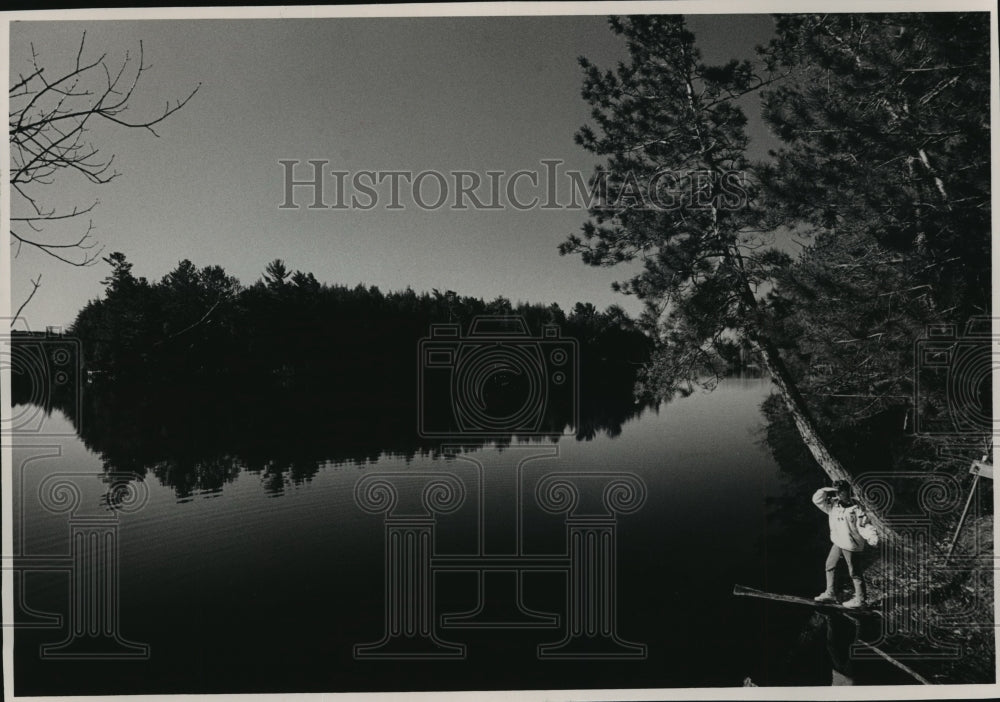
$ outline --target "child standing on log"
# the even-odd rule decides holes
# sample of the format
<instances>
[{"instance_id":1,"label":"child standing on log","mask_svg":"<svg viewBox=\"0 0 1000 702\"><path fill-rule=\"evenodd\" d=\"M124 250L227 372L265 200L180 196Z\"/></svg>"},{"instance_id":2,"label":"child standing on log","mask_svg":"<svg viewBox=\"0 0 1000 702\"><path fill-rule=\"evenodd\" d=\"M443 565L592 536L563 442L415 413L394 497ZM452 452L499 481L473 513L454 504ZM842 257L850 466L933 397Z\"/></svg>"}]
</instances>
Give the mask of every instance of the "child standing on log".
<instances>
[{"instance_id":1,"label":"child standing on log","mask_svg":"<svg viewBox=\"0 0 1000 702\"><path fill-rule=\"evenodd\" d=\"M843 603L844 607L857 608L865 606L865 583L863 577L863 564L861 555L867 544L876 545L877 539L873 526L862 509L852 498L850 483L839 479L831 488L819 488L811 499L815 505L829 515L830 536L832 545L825 564L826 590L814 598L817 602L837 602L834 586L835 569L841 558L845 561L854 586L855 597Z\"/></svg>"}]
</instances>

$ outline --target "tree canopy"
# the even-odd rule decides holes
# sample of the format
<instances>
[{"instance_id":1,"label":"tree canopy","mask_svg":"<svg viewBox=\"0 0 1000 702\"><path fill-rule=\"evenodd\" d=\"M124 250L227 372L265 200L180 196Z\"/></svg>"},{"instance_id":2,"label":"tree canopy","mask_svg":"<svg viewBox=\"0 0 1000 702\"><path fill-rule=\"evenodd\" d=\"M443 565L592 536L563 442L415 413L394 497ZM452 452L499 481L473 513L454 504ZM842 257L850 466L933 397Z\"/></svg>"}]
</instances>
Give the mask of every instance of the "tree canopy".
<instances>
[{"instance_id":1,"label":"tree canopy","mask_svg":"<svg viewBox=\"0 0 1000 702\"><path fill-rule=\"evenodd\" d=\"M957 401L940 382L928 398L914 398L914 347L931 321L964 327L970 316L990 313L989 23L987 13L929 13L925 14L783 15L775 17L775 39L759 49L757 59L706 65L682 16L612 17L611 30L625 39L629 60L603 71L583 57L583 98L591 105L593 124L580 128L576 141L603 159L597 174L608 190L579 234L571 235L560 249L598 267L639 260L643 267L617 287L645 301L644 324L658 340L640 390L661 398L715 381L723 349L734 337L752 345L769 371L807 448L831 478L851 478L830 449L830 430L877 420L887 412L924 412L923 399L941 408ZM763 118L783 144L763 164L749 161L743 96L759 93ZM724 184L737 175L741 184L736 200Z\"/></svg>"}]
</instances>

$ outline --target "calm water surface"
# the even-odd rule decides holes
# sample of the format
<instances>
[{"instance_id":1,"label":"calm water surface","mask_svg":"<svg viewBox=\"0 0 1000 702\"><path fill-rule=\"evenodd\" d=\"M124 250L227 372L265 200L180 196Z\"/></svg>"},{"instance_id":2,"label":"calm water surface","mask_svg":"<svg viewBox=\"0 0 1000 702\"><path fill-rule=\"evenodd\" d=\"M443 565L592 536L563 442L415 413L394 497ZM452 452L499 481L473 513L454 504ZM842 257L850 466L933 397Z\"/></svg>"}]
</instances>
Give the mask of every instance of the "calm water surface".
<instances>
[{"instance_id":1,"label":"calm water surface","mask_svg":"<svg viewBox=\"0 0 1000 702\"><path fill-rule=\"evenodd\" d=\"M65 638L66 628L21 629L14 640L18 695L146 693L716 686L740 685L747 675L762 684L830 684L824 634L810 611L732 597L733 584L812 596L821 589L826 537L823 515L788 510L787 505L805 503L822 476L791 477L781 472L762 443L760 403L772 390L766 379L728 379L716 391L678 400L628 421L619 436L513 445L502 450L489 446L461 454L326 465L308 479L275 489L266 472L234 469L222 488L181 495L150 471L142 482L147 501L119 521L120 630L125 639L150 645L149 660L77 661L40 659L38 646ZM618 660L539 660L537 645L561 641L566 632L566 574L529 572L521 580L523 609L560 615L559 627L436 627L439 639L467 646L459 660L354 660L354 644L376 642L384 631L385 524L382 516L360 510L353 493L360 478L380 472L452 472L466 489L462 506L437 519L434 555L534 555L567 553L565 516L542 511L534 494L540 480L553 473L633 473L645 487L645 502L637 512L617 515L617 630L621 639L646 646L645 658ZM70 473L82 496L76 515L107 514L102 460L77 439L69 422L57 412L47 420L46 431L70 436L21 438L15 454L15 549L24 556L66 554L69 516L44 509L38 498L45 479L55 473ZM466 571L437 573L437 615L484 609L486 619L514 613L515 577ZM19 592L32 611L68 614L66 573L28 573Z\"/></svg>"}]
</instances>

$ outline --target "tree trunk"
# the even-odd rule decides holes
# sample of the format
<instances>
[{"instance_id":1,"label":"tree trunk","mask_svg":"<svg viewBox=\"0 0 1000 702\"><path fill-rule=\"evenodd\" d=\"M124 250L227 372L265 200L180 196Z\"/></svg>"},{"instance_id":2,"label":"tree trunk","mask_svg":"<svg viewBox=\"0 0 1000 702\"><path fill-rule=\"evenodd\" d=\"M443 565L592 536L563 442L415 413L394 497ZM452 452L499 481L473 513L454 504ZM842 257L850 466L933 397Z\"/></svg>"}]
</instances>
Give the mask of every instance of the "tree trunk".
<instances>
[{"instance_id":1,"label":"tree trunk","mask_svg":"<svg viewBox=\"0 0 1000 702\"><path fill-rule=\"evenodd\" d=\"M777 349L769 339L758 333L749 339L750 343L759 354L762 362L777 386L802 440L818 464L832 480L845 480L854 485L854 479L828 450L807 407ZM882 537L890 541L896 541L898 537L893 530L889 528L882 517L855 487L854 492L857 499Z\"/></svg>"}]
</instances>

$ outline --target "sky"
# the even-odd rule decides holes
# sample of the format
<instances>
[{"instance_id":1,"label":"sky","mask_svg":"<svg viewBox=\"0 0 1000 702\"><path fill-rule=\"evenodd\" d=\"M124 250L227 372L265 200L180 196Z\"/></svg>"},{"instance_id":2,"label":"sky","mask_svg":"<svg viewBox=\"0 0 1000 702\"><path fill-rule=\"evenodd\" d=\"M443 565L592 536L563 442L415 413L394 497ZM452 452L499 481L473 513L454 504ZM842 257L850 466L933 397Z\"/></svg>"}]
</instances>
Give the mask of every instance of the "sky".
<instances>
[{"instance_id":1,"label":"sky","mask_svg":"<svg viewBox=\"0 0 1000 702\"><path fill-rule=\"evenodd\" d=\"M121 177L97 187L65 173L37 193L46 205L64 210L100 201L89 217L104 255L120 250L134 263L134 273L156 281L187 257L200 267L215 264L250 285L275 257L328 283L377 285L383 290L453 290L463 295L559 304L567 308L580 299L602 308L618 303L635 315L641 305L609 287L629 271L588 267L575 256L560 257L556 247L587 220L584 209L421 210L408 201L402 210L387 209L386 185L374 209L308 209L312 194L305 187L294 190L299 209L282 209L286 180L281 160L298 160L297 180L311 175L308 159L328 160L326 168L354 173L362 170L467 171L536 171L544 178L542 160L559 159L562 168L590 175L600 159L573 143L574 132L590 121L577 56L586 56L603 69L626 56L623 41L609 30L603 16L543 17L108 21L11 23L11 80L29 71L32 45L50 74L71 64L86 30L84 59L106 53L112 66L142 45L147 65L131 105L132 119L154 116L201 84L193 100L157 128L158 138L144 131L96 126L90 140L114 159ZM29 295L32 279L41 274L41 286L22 314L31 329L69 325L85 302L102 295L106 263L76 269L23 246L12 266L12 310ZM751 57L754 45L768 41L774 26L767 15L701 15L688 18L707 62ZM761 156L776 145L749 103L752 155ZM87 226L83 220L45 233L66 241ZM422 191L425 201L436 200L437 182L428 178ZM540 192L528 186L517 190L523 201ZM335 199L335 185L326 177L326 200Z\"/></svg>"}]
</instances>

